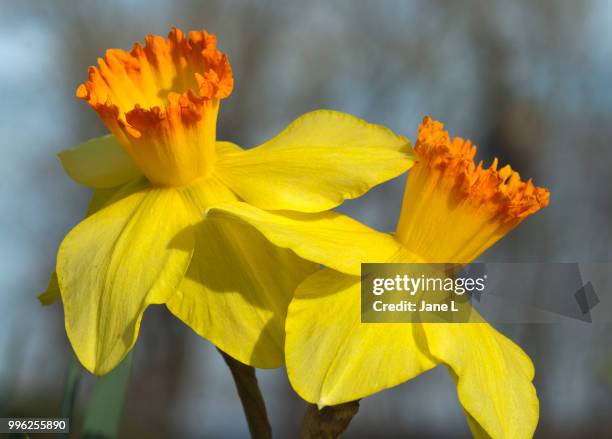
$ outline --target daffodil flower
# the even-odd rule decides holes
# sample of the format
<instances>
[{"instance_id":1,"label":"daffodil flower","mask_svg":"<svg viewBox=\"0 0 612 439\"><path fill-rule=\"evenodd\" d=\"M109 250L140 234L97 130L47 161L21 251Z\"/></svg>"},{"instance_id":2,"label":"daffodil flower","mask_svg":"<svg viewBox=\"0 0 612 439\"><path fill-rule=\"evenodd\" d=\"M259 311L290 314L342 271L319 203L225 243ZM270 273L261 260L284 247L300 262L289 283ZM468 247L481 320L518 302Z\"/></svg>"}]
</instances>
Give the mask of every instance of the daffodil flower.
<instances>
[{"instance_id":1,"label":"daffodil flower","mask_svg":"<svg viewBox=\"0 0 612 439\"><path fill-rule=\"evenodd\" d=\"M359 196L373 186L404 172L412 163L407 139L383 128L335 111L316 111L300 117L270 141L250 150L216 140L216 122L221 100L229 96L233 87L232 71L226 55L217 49L215 37L203 31L185 34L174 28L167 38L147 36L145 45L135 44L131 52L110 48L96 66L89 69L88 81L78 87L77 95L95 110L113 134L90 141L59 156L72 179L98 190L99 201L88 217L69 232L61 244L55 269L64 309L67 335L80 361L91 373L106 374L124 358L136 341L142 316L149 304L165 304L171 312L198 333L241 362L258 367L277 367L283 363L284 323L288 303L299 282L317 266L296 256L293 251L274 247L256 231L238 224L204 221L204 212L216 203L240 200L260 208L315 212L330 209L347 199Z\"/></svg>"},{"instance_id":2,"label":"daffodil flower","mask_svg":"<svg viewBox=\"0 0 612 439\"><path fill-rule=\"evenodd\" d=\"M209 217L235 220L253 225L277 246L291 249L304 258L327 266L306 279L298 288L290 305L286 325L286 361L289 378L296 391L305 399L320 406L334 405L358 399L406 381L440 364L445 364L456 383L458 395L473 433L478 437L514 438L531 437L538 420L538 400L532 382L534 371L531 361L521 349L485 322L456 324L442 323L405 324L391 323L361 324L360 318L360 264L364 262L394 262L469 263L530 215L548 204L549 191L522 180L508 165L497 170L497 159L489 169L474 164L475 146L460 138L450 139L442 124L426 117L421 125L416 146L417 162L409 173L396 234L380 233L348 217L332 212L313 214L282 212L268 212L242 204L227 204L211 209Z\"/></svg>"}]
</instances>

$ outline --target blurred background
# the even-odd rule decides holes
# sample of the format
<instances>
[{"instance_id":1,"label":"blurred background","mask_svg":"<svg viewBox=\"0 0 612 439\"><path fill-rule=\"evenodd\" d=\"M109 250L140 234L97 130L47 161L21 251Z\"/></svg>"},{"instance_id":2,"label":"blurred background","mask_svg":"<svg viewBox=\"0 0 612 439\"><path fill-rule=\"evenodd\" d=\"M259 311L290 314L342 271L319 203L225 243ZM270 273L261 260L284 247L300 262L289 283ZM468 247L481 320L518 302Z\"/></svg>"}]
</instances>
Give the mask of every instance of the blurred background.
<instances>
[{"instance_id":1,"label":"blurred background","mask_svg":"<svg viewBox=\"0 0 612 439\"><path fill-rule=\"evenodd\" d=\"M305 111L321 108L341 110L386 126L413 139L425 113L444 121L453 135L470 138L480 147L478 156L488 162L494 155L551 191L551 206L532 217L482 257L482 261L610 262L612 250L612 3L603 0L443 1L209 1L133 0L120 2L0 0L0 144L3 155L0 166L0 416L58 416L71 353L64 331L61 304L41 308L35 296L45 288L60 240L83 216L90 193L63 174L55 153L107 132L92 109L74 97L75 87L86 78L87 69L109 47L129 48L149 33L165 35L173 24L184 30L203 28L218 35L220 48L230 56L236 81L234 92L221 106L218 137L249 147L263 142ZM230 375L215 349L171 316L163 307L152 307L146 312L135 354L120 433L122 437L247 437L248 432ZM612 324L571 322L566 324L510 326L501 328L527 351L535 363L541 415L536 437L612 437ZM345 437L465 437L470 435L452 381L440 367L398 387L366 398ZM276 437L296 437L305 406L290 388L283 369L258 372ZM398 178L343 206L341 210L381 230L394 230L405 178ZM85 375L77 392L77 407L86 407L95 378Z\"/></svg>"}]
</instances>

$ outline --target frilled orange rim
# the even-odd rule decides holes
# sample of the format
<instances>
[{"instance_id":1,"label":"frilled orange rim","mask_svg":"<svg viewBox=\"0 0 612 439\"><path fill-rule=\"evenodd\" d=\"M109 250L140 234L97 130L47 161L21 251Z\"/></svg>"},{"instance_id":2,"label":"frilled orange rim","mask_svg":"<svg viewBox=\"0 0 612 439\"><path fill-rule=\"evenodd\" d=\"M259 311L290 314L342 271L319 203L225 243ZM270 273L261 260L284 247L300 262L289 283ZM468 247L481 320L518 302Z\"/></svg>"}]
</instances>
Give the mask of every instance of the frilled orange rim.
<instances>
[{"instance_id":1,"label":"frilled orange rim","mask_svg":"<svg viewBox=\"0 0 612 439\"><path fill-rule=\"evenodd\" d=\"M474 159L478 148L468 140L457 138L451 140L442 123L426 116L420 126L415 148L420 164L438 172L451 189L457 201L466 202L478 208L484 208L502 221L517 222L549 204L549 192L546 188L534 186L530 178L527 182L522 181L520 175L508 165L498 169L498 161L496 157L489 168L484 168L482 160L476 166Z\"/></svg>"},{"instance_id":2,"label":"frilled orange rim","mask_svg":"<svg viewBox=\"0 0 612 439\"><path fill-rule=\"evenodd\" d=\"M144 47L137 42L129 52L119 49L108 49L104 58L98 58L98 67L89 67L88 80L77 88L76 95L90 104L99 114L108 126L117 124L135 137L140 137L139 125L151 119L160 120L166 118L169 112L178 113L189 119L198 119L203 112L203 106L229 96L234 88L231 66L226 55L217 49L215 36L203 30L189 32L187 36L178 28L172 28L166 39L156 35L146 35Z\"/></svg>"}]
</instances>

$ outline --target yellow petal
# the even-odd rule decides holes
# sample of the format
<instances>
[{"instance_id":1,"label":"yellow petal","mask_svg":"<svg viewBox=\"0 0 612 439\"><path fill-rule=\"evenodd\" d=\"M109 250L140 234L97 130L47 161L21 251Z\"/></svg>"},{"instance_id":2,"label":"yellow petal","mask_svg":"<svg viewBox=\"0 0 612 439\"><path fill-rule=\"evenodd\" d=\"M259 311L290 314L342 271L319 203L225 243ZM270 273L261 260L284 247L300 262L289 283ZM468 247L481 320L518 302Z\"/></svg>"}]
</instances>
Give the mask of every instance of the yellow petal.
<instances>
[{"instance_id":1,"label":"yellow petal","mask_svg":"<svg viewBox=\"0 0 612 439\"><path fill-rule=\"evenodd\" d=\"M223 155L231 153L235 153L243 151L243 149L239 146L231 142L225 141L217 141L216 144L216 151L217 155Z\"/></svg>"},{"instance_id":2,"label":"yellow petal","mask_svg":"<svg viewBox=\"0 0 612 439\"><path fill-rule=\"evenodd\" d=\"M99 210L107 204L113 197L116 194L121 190L121 187L112 187L114 188L102 189L96 189L94 191L87 210L87 216L91 215ZM48 282L47 289L42 293L37 296L42 305L50 305L56 302L60 297L59 287L56 272L53 272Z\"/></svg>"},{"instance_id":3,"label":"yellow petal","mask_svg":"<svg viewBox=\"0 0 612 439\"><path fill-rule=\"evenodd\" d=\"M324 269L306 279L298 288L290 305L286 326L286 357L288 374L292 385L299 395L306 400L321 406L333 405L358 399L379 391L402 383L435 366L434 362L420 350L426 339L410 324L362 324L360 318L360 277L346 275L330 269Z\"/></svg>"},{"instance_id":4,"label":"yellow petal","mask_svg":"<svg viewBox=\"0 0 612 439\"><path fill-rule=\"evenodd\" d=\"M119 200L87 218L73 229L62 242L58 255L57 272L64 307L66 331L78 358L87 369L96 374L105 374L115 367L135 344L142 315L147 305L163 303L178 287L188 266L193 249L193 235L190 225L195 221L196 209L190 208L179 192L171 189L157 189L128 187L123 190L129 193Z\"/></svg>"},{"instance_id":5,"label":"yellow petal","mask_svg":"<svg viewBox=\"0 0 612 439\"><path fill-rule=\"evenodd\" d=\"M53 272L49 280L47 288L44 292L38 295L38 299L42 305L50 305L56 302L60 298L60 294L57 277L57 273Z\"/></svg>"},{"instance_id":6,"label":"yellow petal","mask_svg":"<svg viewBox=\"0 0 612 439\"><path fill-rule=\"evenodd\" d=\"M102 189L98 189L94 190L87 209L87 217L95 213L107 205L115 201L118 201L114 195L127 195L128 193L121 191L125 186L119 186L110 188Z\"/></svg>"},{"instance_id":7,"label":"yellow petal","mask_svg":"<svg viewBox=\"0 0 612 439\"><path fill-rule=\"evenodd\" d=\"M109 188L124 184L143 175L112 134L92 139L74 148L67 149L59 153L60 160L67 174L77 182L94 188Z\"/></svg>"},{"instance_id":8,"label":"yellow petal","mask_svg":"<svg viewBox=\"0 0 612 439\"><path fill-rule=\"evenodd\" d=\"M326 110L320 110L301 116L276 137L260 146L246 151L224 154L219 157L215 170L216 175L245 201L265 209L276 210L284 209L307 212L323 211L341 204L344 200L358 197L374 186L399 175L409 169L414 162L408 140L381 126L370 124L347 114Z\"/></svg>"},{"instance_id":9,"label":"yellow petal","mask_svg":"<svg viewBox=\"0 0 612 439\"><path fill-rule=\"evenodd\" d=\"M230 219L247 223L259 230L266 238L279 247L292 249L295 253L304 258L327 266L348 274L360 275L361 263L374 262L388 262L406 252L394 237L388 234L378 232L348 217L335 212L307 213L282 211L268 212L245 203L227 203L218 205L210 209L207 215L211 218Z\"/></svg>"},{"instance_id":10,"label":"yellow petal","mask_svg":"<svg viewBox=\"0 0 612 439\"><path fill-rule=\"evenodd\" d=\"M468 421L475 436L479 437L510 438L531 438L537 425L539 409L538 399L532 381L534 374L533 366L528 356L514 343L486 323L471 323L469 324L424 324L428 347L432 355L438 360L447 364L456 382L459 399L468 415Z\"/></svg>"},{"instance_id":11,"label":"yellow petal","mask_svg":"<svg viewBox=\"0 0 612 439\"><path fill-rule=\"evenodd\" d=\"M297 118L275 137L259 146L266 149L279 149L303 146L303 145L333 147L343 146L387 148L407 152L411 149L408 138L396 134L384 126L370 123L346 113L332 110L317 110L305 114Z\"/></svg>"},{"instance_id":12,"label":"yellow petal","mask_svg":"<svg viewBox=\"0 0 612 439\"><path fill-rule=\"evenodd\" d=\"M308 275L317 269L317 265L298 258L292 251L275 247L253 228L240 223L205 220L196 225L196 247L190 267L178 292L167 303L167 307L198 334L207 339L234 358L246 364L262 368L279 367L284 361L284 325L288 304L298 284ZM202 184L187 191L203 213L212 203L234 199L234 195L218 181L209 178Z\"/></svg>"}]
</instances>

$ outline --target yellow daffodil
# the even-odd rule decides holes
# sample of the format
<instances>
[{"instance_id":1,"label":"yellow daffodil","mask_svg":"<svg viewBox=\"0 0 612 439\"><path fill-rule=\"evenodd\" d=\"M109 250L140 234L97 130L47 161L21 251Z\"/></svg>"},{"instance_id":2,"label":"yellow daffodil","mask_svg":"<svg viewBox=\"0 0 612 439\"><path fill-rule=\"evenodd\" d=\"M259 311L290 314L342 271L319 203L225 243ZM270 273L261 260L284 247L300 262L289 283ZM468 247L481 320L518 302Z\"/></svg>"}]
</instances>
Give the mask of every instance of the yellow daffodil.
<instances>
[{"instance_id":1,"label":"yellow daffodil","mask_svg":"<svg viewBox=\"0 0 612 439\"><path fill-rule=\"evenodd\" d=\"M286 325L286 363L291 384L303 398L320 406L334 405L358 399L408 380L440 364L445 364L456 383L459 399L465 410L469 425L476 436L514 438L531 437L538 420L538 400L532 382L534 371L530 359L520 348L485 322L456 324L444 323L403 324L393 323L361 324L360 319L360 264L364 262L408 262L469 263L530 215L548 204L549 192L523 180L508 166L497 170L497 159L489 169L474 164L476 146L459 138L450 139L442 124L426 117L420 128L416 146L417 162L409 173L396 234L379 233L345 216L332 212L313 214L282 212L268 212L242 204L227 204L210 210L209 217L235 220L251 224L279 247L292 249L303 258L323 264L325 268L307 278L298 288L290 305Z\"/></svg>"},{"instance_id":2,"label":"yellow daffodil","mask_svg":"<svg viewBox=\"0 0 612 439\"><path fill-rule=\"evenodd\" d=\"M216 122L221 100L229 96L233 87L232 71L226 55L217 49L215 37L204 31L185 33L173 28L167 39L157 36L146 36L144 47L137 43L130 52L110 48L96 66L89 69L88 80L78 88L76 95L92 106L112 133L60 154L64 168L73 179L98 190L91 214L63 239L57 257L57 284L64 307L66 332L80 362L93 373L104 374L117 365L135 344L144 309L151 304L166 304L169 310L198 333L241 362L258 367L276 367L283 363L284 323L288 303L299 282L317 266L296 256L293 251L274 247L257 232L241 225L205 221L202 214L215 203L240 200L260 208L315 212L330 209L347 199L359 196L373 186L404 172L412 163L407 140L386 129L334 111L316 111L298 118L275 138L247 151L231 143L216 141ZM47 303L53 298L53 279L49 293L40 298Z\"/></svg>"}]
</instances>

